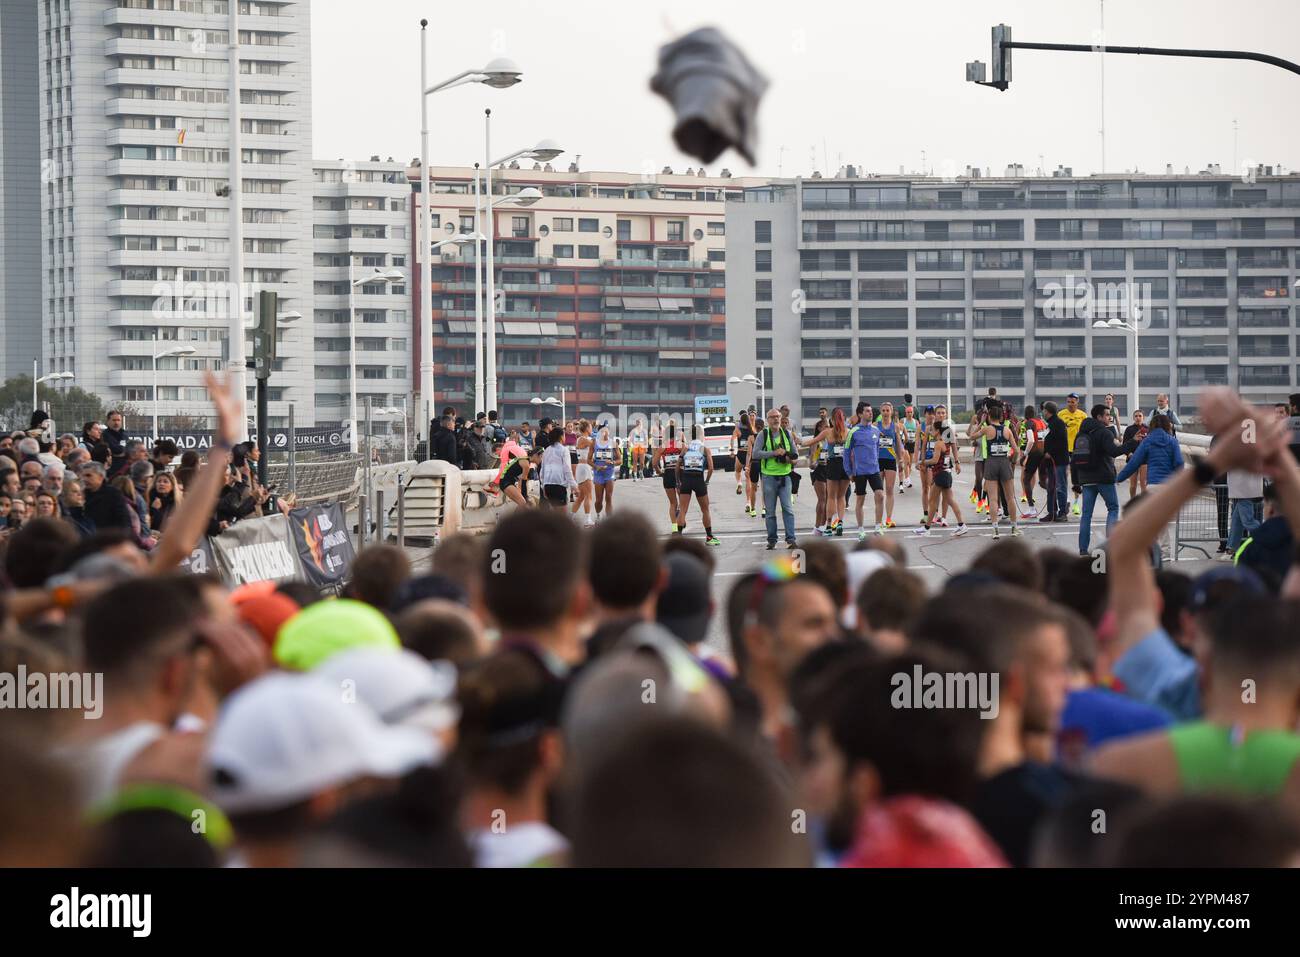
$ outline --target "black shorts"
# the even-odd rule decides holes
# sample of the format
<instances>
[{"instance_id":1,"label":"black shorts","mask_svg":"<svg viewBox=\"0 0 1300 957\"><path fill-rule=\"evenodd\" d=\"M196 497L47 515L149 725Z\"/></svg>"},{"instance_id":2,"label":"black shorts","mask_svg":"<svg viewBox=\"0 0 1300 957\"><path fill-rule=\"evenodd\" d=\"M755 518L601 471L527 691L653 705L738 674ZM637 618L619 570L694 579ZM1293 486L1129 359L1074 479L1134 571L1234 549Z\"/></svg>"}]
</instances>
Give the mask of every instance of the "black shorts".
<instances>
[{"instance_id":1,"label":"black shorts","mask_svg":"<svg viewBox=\"0 0 1300 957\"><path fill-rule=\"evenodd\" d=\"M676 469L663 472L663 489L677 489L678 485Z\"/></svg>"},{"instance_id":2,"label":"black shorts","mask_svg":"<svg viewBox=\"0 0 1300 957\"><path fill-rule=\"evenodd\" d=\"M878 492L883 491L883 485L882 476L880 472L867 475L855 475L853 478L855 495L860 496L865 496L868 484L872 488L873 492Z\"/></svg>"},{"instance_id":3,"label":"black shorts","mask_svg":"<svg viewBox=\"0 0 1300 957\"><path fill-rule=\"evenodd\" d=\"M909 440L905 442L904 447L909 455L913 455L915 452L915 440Z\"/></svg>"},{"instance_id":4,"label":"black shorts","mask_svg":"<svg viewBox=\"0 0 1300 957\"><path fill-rule=\"evenodd\" d=\"M878 465L880 472L891 471L898 471L898 461L895 459L882 457L878 459Z\"/></svg>"},{"instance_id":5,"label":"black shorts","mask_svg":"<svg viewBox=\"0 0 1300 957\"><path fill-rule=\"evenodd\" d=\"M932 472L932 481L937 488L942 489L950 489L952 486L952 472L946 470Z\"/></svg>"},{"instance_id":6,"label":"black shorts","mask_svg":"<svg viewBox=\"0 0 1300 957\"><path fill-rule=\"evenodd\" d=\"M1044 452L1037 450L1033 450L1026 458L1023 471L1024 479L1027 481L1031 480L1037 471L1044 457Z\"/></svg>"},{"instance_id":7,"label":"black shorts","mask_svg":"<svg viewBox=\"0 0 1300 957\"><path fill-rule=\"evenodd\" d=\"M683 471L678 480L677 487L680 494L693 494L700 498L708 498L708 489L704 473L695 471Z\"/></svg>"},{"instance_id":8,"label":"black shorts","mask_svg":"<svg viewBox=\"0 0 1300 957\"><path fill-rule=\"evenodd\" d=\"M811 479L814 483L827 482L827 465L824 461L820 461L811 471Z\"/></svg>"},{"instance_id":9,"label":"black shorts","mask_svg":"<svg viewBox=\"0 0 1300 957\"><path fill-rule=\"evenodd\" d=\"M502 478L499 486L502 490L518 485L521 473L516 469L507 469Z\"/></svg>"},{"instance_id":10,"label":"black shorts","mask_svg":"<svg viewBox=\"0 0 1300 957\"><path fill-rule=\"evenodd\" d=\"M760 464L757 460L749 463L749 477L751 482L756 483L760 482Z\"/></svg>"},{"instance_id":11,"label":"black shorts","mask_svg":"<svg viewBox=\"0 0 1300 957\"><path fill-rule=\"evenodd\" d=\"M748 459L748 452L745 450L739 450L736 454L736 459L740 466L746 466Z\"/></svg>"},{"instance_id":12,"label":"black shorts","mask_svg":"<svg viewBox=\"0 0 1300 957\"><path fill-rule=\"evenodd\" d=\"M555 507L567 507L569 499L568 492L568 487L565 485L548 484L543 487L543 498L546 503Z\"/></svg>"},{"instance_id":13,"label":"black shorts","mask_svg":"<svg viewBox=\"0 0 1300 957\"><path fill-rule=\"evenodd\" d=\"M833 458L827 462L826 469L826 476L828 481L848 481L849 477L844 468L843 458Z\"/></svg>"}]
</instances>

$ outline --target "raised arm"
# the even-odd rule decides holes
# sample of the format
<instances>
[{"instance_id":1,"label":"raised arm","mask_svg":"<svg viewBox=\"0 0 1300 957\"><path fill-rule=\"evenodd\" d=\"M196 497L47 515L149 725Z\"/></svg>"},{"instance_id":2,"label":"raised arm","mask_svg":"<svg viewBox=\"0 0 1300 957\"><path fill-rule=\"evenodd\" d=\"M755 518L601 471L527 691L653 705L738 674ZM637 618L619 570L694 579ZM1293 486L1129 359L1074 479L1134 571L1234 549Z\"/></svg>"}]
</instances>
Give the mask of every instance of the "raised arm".
<instances>
[{"instance_id":1,"label":"raised arm","mask_svg":"<svg viewBox=\"0 0 1300 957\"><path fill-rule=\"evenodd\" d=\"M225 481L225 471L229 464L231 447L238 436L238 415L230 380L226 377L219 378L210 371L205 374L205 381L217 413L217 427L213 445L208 454L205 466L199 470L183 500L176 506L151 556L150 567L154 573L167 573L189 556L206 531Z\"/></svg>"}]
</instances>

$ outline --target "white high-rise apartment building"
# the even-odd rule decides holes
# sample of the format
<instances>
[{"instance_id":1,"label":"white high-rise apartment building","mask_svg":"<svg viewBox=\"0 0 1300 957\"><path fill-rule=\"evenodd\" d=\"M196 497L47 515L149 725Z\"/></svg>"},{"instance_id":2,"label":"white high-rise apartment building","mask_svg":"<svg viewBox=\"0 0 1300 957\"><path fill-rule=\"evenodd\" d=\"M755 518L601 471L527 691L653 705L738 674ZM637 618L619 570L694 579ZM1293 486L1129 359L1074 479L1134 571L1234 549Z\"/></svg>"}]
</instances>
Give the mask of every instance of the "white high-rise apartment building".
<instances>
[{"instance_id":1,"label":"white high-rise apartment building","mask_svg":"<svg viewBox=\"0 0 1300 957\"><path fill-rule=\"evenodd\" d=\"M358 423L364 421L367 396L374 410L407 408L411 415L411 294L414 284L408 258L411 253L411 193L405 163L373 159L365 162L315 161L313 185L314 402L317 426L336 426L351 418L350 359L355 355ZM401 415L373 415L371 433L403 435ZM404 279L362 281L384 273ZM349 336L349 324L355 313L353 336ZM408 434L415 435L413 424L407 423ZM349 285L356 284L349 298Z\"/></svg>"},{"instance_id":2,"label":"white high-rise apartment building","mask_svg":"<svg viewBox=\"0 0 1300 957\"><path fill-rule=\"evenodd\" d=\"M230 289L241 289L247 311L258 288L278 291L281 312L300 312L304 318L284 328L270 394L270 426L282 424L290 401L297 403L299 425L312 424L312 274L310 24L309 3L268 0L36 0L39 10L40 148L43 167L41 243L45 370L74 372L78 386L149 415L156 398L163 416L182 416L201 426L210 410L201 370L220 366L226 351ZM194 355L158 359L157 396L153 395L153 355L183 346L194 347ZM236 41L237 74L231 77L232 41ZM250 413L253 378L247 378Z\"/></svg>"},{"instance_id":3,"label":"white high-rise apartment building","mask_svg":"<svg viewBox=\"0 0 1300 957\"><path fill-rule=\"evenodd\" d=\"M40 166L37 141L38 117L36 36L37 32L37 11L32 3L0 3L0 251L0 378L32 373L32 360L39 355L41 335L40 308L40 247L33 241L40 229Z\"/></svg>"}]
</instances>

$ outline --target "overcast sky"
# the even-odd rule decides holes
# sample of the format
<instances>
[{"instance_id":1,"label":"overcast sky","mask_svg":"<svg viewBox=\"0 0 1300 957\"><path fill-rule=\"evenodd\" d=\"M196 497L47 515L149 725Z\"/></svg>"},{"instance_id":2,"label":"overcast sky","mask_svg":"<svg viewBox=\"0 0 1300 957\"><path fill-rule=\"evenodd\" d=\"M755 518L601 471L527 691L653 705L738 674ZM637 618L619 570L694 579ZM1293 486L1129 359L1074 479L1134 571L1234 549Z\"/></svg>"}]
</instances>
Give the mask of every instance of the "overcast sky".
<instances>
[{"instance_id":1,"label":"overcast sky","mask_svg":"<svg viewBox=\"0 0 1300 957\"><path fill-rule=\"evenodd\" d=\"M843 0L561 0L450 4L426 0L313 0L314 155L319 158L414 157L419 155L419 19L428 16L431 84L502 54L518 61L525 82L504 92L473 84L430 97L432 163L469 165L483 157L483 108L493 109L493 153L498 156L551 136L569 151L556 165L581 155L581 169L641 171L699 165L673 147L670 109L647 88L661 44L700 25L720 26L771 81L759 114L759 155L755 169L728 151L708 171L729 167L736 175L796 175L853 162L871 172L921 171L922 163L939 175L977 165L1000 173L1009 162L1052 170L1060 163L1083 175L1101 169L1101 56L1081 53L1015 51L1011 89L1004 93L965 82L965 62L990 59L990 26L1005 21L1021 41L1093 43L1101 24L1098 0L940 0L848 3ZM1154 171L1234 164L1234 118L1239 123L1236 160L1300 168L1300 75L1251 62L1106 55L1106 172ZM1290 0L1106 0L1104 41L1117 45L1250 49L1300 62L1300 2Z\"/></svg>"}]
</instances>

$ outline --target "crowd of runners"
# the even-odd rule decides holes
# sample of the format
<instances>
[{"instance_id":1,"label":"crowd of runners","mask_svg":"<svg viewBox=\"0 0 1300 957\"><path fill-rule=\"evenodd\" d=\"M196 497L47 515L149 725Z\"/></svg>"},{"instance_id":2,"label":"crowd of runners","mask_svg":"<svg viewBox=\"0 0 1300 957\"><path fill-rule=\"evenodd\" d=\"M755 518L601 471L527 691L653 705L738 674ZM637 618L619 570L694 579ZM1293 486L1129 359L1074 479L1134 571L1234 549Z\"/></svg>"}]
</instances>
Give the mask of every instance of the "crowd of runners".
<instances>
[{"instance_id":1,"label":"crowd of runners","mask_svg":"<svg viewBox=\"0 0 1300 957\"><path fill-rule=\"evenodd\" d=\"M1022 535L1026 523L1063 523L1078 518L1080 555L1090 553L1092 518L1099 499L1105 507L1108 530L1120 516L1119 488L1127 480L1130 501L1185 466L1176 431L1183 423L1162 393L1149 413L1137 408L1125 424L1111 394L1087 410L1076 393L1036 406L1013 407L991 387L961 423L944 404L918 406L905 394L898 403L859 401L854 408L820 408L816 423L802 429L792 423L789 406L741 409L725 455L747 517L764 520L768 549L799 544L793 503L807 481L816 499L812 535L843 537L848 524L859 541L899 528L895 511L906 494L920 499L920 518L910 531L917 536L968 534L967 517L990 524L994 537ZM717 546L710 495L717 493L718 450L705 441L700 428L672 417L635 419L623 437L585 419L502 427L493 413L480 414L471 426L448 407L442 420L469 435L473 467L497 470L491 487L515 506L566 509L588 528L614 513L615 485L621 480L661 482L668 534L684 534L697 523L706 545ZM1262 494L1231 494L1225 477L1215 492L1221 517L1220 554L1234 551L1263 519ZM1230 497L1252 502L1229 531ZM960 502L953 481L966 468L973 486ZM1290 415L1290 406L1278 405L1280 415Z\"/></svg>"},{"instance_id":2,"label":"crowd of runners","mask_svg":"<svg viewBox=\"0 0 1300 957\"><path fill-rule=\"evenodd\" d=\"M669 534L600 491L622 467L616 439L582 424L506 432L499 484L508 491L537 468L545 506L506 510L488 536L448 535L416 571L406 550L382 543L359 552L342 596L323 596L299 581L231 585L178 567L204 531L234 444L234 402L214 378L219 438L151 551L121 533L67 538L40 516L4 539L0 617L0 865L339 866L778 866L908 867L1282 865L1300 863L1300 569L1292 563L1300 520L1300 473L1284 420L1221 389L1201 397L1200 420L1216 440L1206 454L1166 473L1154 447L1128 468L1148 467L1150 487L1107 537L1104 562L1010 538L990 543L935 591L909 570L897 537L871 535L849 547L818 537L721 580L715 601L715 551L694 535ZM961 441L985 445L979 500L1019 520L1011 458L1069 471L1052 453L1055 421L1066 427L1076 408L1016 418L992 401L962 430L936 409L833 409L810 435L795 436L775 408L744 443L739 488L755 463L771 533L803 451L826 487L823 531L843 526L845 492L871 490L877 526L889 522L889 495L929 494L928 523L963 514L946 479ZM1235 567L1216 566L1194 578L1152 563L1163 529L1221 473L1265 481L1275 544ZM710 451L670 429L658 444L649 434L642 468L675 479L668 526L689 527L713 466ZM1120 447L1102 407L1080 423L1073 443ZM588 532L574 516L588 500L603 518ZM1078 468L1084 510L1093 475Z\"/></svg>"}]
</instances>

